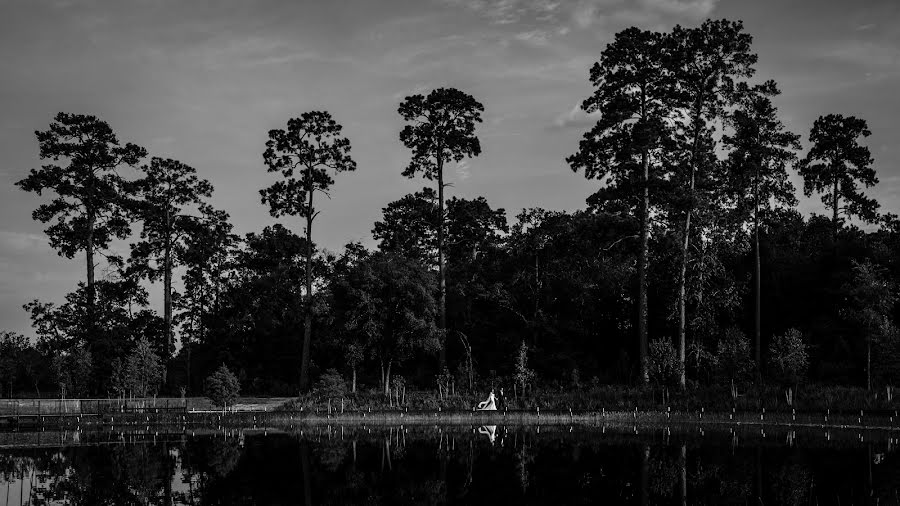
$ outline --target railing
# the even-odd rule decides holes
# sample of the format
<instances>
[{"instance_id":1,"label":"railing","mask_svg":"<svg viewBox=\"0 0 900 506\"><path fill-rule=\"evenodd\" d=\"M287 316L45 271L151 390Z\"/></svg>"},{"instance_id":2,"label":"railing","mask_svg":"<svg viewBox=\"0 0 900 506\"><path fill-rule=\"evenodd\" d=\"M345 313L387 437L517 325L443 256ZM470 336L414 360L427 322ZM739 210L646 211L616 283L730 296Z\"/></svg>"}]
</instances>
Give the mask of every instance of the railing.
<instances>
[{"instance_id":1,"label":"railing","mask_svg":"<svg viewBox=\"0 0 900 506\"><path fill-rule=\"evenodd\" d=\"M12 399L0 400L0 416L58 416L101 415L111 413L147 413L170 412L187 412L187 399L179 398L125 398L123 399Z\"/></svg>"}]
</instances>

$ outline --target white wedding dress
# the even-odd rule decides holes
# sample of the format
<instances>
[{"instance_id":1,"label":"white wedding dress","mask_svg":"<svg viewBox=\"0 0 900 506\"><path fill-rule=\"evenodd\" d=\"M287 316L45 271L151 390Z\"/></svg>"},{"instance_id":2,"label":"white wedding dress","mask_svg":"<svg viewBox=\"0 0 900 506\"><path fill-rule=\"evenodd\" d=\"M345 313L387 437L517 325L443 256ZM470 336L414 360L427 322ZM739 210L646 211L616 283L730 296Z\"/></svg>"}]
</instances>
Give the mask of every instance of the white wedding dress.
<instances>
[{"instance_id":1,"label":"white wedding dress","mask_svg":"<svg viewBox=\"0 0 900 506\"><path fill-rule=\"evenodd\" d=\"M488 410L493 411L497 410L495 397L493 391L491 391L486 401L478 403L477 408L479 410Z\"/></svg>"}]
</instances>

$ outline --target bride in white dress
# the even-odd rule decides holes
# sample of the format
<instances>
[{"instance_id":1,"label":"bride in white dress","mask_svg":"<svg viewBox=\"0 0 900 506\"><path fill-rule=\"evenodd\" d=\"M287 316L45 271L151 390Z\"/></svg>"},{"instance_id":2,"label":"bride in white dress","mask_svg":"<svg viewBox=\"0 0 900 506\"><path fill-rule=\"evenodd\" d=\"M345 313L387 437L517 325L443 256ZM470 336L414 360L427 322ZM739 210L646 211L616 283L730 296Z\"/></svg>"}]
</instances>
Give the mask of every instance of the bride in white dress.
<instances>
[{"instance_id":1,"label":"bride in white dress","mask_svg":"<svg viewBox=\"0 0 900 506\"><path fill-rule=\"evenodd\" d=\"M497 410L496 405L496 401L493 390L491 390L488 397L486 401L478 403L477 408L479 410L488 410L493 411Z\"/></svg>"}]
</instances>

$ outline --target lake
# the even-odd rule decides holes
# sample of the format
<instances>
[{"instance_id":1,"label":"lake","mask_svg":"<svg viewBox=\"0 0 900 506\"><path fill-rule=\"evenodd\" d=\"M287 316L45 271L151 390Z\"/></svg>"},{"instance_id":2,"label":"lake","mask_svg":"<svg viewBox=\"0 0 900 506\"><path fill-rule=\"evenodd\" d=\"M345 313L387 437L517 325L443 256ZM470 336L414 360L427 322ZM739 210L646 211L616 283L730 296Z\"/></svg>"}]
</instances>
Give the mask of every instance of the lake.
<instances>
[{"instance_id":1,"label":"lake","mask_svg":"<svg viewBox=\"0 0 900 506\"><path fill-rule=\"evenodd\" d=\"M892 433L815 429L794 430L784 427L720 426L645 427L613 426L338 426L325 425L300 429L159 429L139 427L124 431L0 433L0 505L34 504L115 505L140 504L194 505L209 504L491 504L654 504L875 505L898 504L900 464Z\"/></svg>"}]
</instances>

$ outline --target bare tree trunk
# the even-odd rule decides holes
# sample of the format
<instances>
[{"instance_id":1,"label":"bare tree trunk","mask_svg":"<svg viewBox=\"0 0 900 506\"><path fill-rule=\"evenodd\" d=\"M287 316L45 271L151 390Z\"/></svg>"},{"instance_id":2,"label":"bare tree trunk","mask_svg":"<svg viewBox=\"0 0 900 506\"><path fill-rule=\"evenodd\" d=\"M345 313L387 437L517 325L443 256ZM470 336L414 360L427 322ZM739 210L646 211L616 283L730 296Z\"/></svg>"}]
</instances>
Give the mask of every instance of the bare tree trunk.
<instances>
[{"instance_id":1,"label":"bare tree trunk","mask_svg":"<svg viewBox=\"0 0 900 506\"><path fill-rule=\"evenodd\" d=\"M95 219L93 212L89 211L88 216L88 226L85 249L86 257L86 270L88 294L90 298L89 303L92 309L94 302L95 266L93 257L94 253L94 235Z\"/></svg>"},{"instance_id":2,"label":"bare tree trunk","mask_svg":"<svg viewBox=\"0 0 900 506\"><path fill-rule=\"evenodd\" d=\"M443 160L439 153L437 159L438 189L438 206L439 210L438 225L438 259L439 281L438 316L438 327L442 331L439 355L439 370L443 370L446 366L446 286L444 250L444 194L443 171Z\"/></svg>"},{"instance_id":3,"label":"bare tree trunk","mask_svg":"<svg viewBox=\"0 0 900 506\"><path fill-rule=\"evenodd\" d=\"M640 219L640 244L637 269L639 290L638 305L638 333L641 380L644 385L649 384L649 373L647 361L648 349L648 312L647 277L649 245L649 156L645 148L642 154L642 164L643 170L642 179L643 185L639 221Z\"/></svg>"},{"instance_id":4,"label":"bare tree trunk","mask_svg":"<svg viewBox=\"0 0 900 506\"><path fill-rule=\"evenodd\" d=\"M164 256L164 314L165 334L164 355L162 358L165 369L164 384L168 384L171 380L170 361L172 354L173 331L172 326L172 271L171 248L170 236L165 237Z\"/></svg>"},{"instance_id":5,"label":"bare tree trunk","mask_svg":"<svg viewBox=\"0 0 900 506\"><path fill-rule=\"evenodd\" d=\"M390 396L390 386L391 372L392 360L388 360L384 384L384 394Z\"/></svg>"},{"instance_id":6,"label":"bare tree trunk","mask_svg":"<svg viewBox=\"0 0 900 506\"><path fill-rule=\"evenodd\" d=\"M759 176L760 167L757 163L754 193L755 199L754 222L754 228L755 280L755 305L754 320L755 324L754 345L755 358L757 373L757 377L760 378L762 370L761 355L761 266L759 236L759 203L760 197L759 192L760 174Z\"/></svg>"},{"instance_id":7,"label":"bare tree trunk","mask_svg":"<svg viewBox=\"0 0 900 506\"><path fill-rule=\"evenodd\" d=\"M833 238L836 244L837 237L840 228L839 217L839 180L837 176L835 177L833 188L833 234Z\"/></svg>"},{"instance_id":8,"label":"bare tree trunk","mask_svg":"<svg viewBox=\"0 0 900 506\"><path fill-rule=\"evenodd\" d=\"M351 389L351 393L356 393L357 375L357 373L356 366L352 366L352 378Z\"/></svg>"},{"instance_id":9,"label":"bare tree trunk","mask_svg":"<svg viewBox=\"0 0 900 506\"><path fill-rule=\"evenodd\" d=\"M309 207L307 211L306 236L307 244L305 281L306 287L305 300L303 301L304 309L304 331L301 355L300 386L301 393L307 391L309 387L309 374L312 316L312 261L313 253L311 237L312 222L314 217L313 210L313 200L314 190L310 181L308 191Z\"/></svg>"},{"instance_id":10,"label":"bare tree trunk","mask_svg":"<svg viewBox=\"0 0 900 506\"><path fill-rule=\"evenodd\" d=\"M689 254L689 239L691 219L691 210L688 210L685 221L684 232L684 236L682 246L682 260L679 273L678 304L679 323L678 326L678 341L677 345L678 359L682 367L678 379L679 386L684 387L686 383L685 368L685 352L686 322L686 284L687 266ZM692 169L691 187L692 192L694 187L694 170Z\"/></svg>"},{"instance_id":11,"label":"bare tree trunk","mask_svg":"<svg viewBox=\"0 0 900 506\"><path fill-rule=\"evenodd\" d=\"M691 167L689 189L690 203L686 213L682 248L682 259L679 276L678 299L678 312L679 316L678 333L678 356L681 367L679 378L679 386L684 387L686 383L685 368L686 307L686 286L687 266L689 258L690 232L696 176L696 169L700 140L703 102L704 94L700 91L695 105L694 124L694 134L691 157Z\"/></svg>"},{"instance_id":12,"label":"bare tree trunk","mask_svg":"<svg viewBox=\"0 0 900 506\"><path fill-rule=\"evenodd\" d=\"M867 391L871 391L871 338L867 336L866 342L867 348L866 352L867 354L866 361L867 387Z\"/></svg>"}]
</instances>

